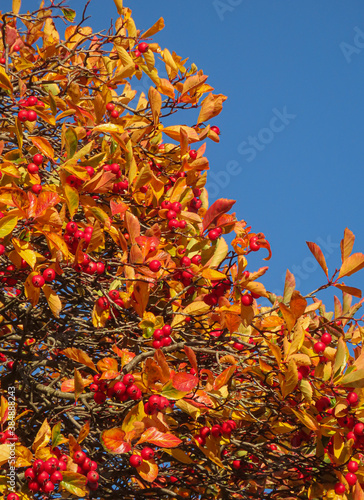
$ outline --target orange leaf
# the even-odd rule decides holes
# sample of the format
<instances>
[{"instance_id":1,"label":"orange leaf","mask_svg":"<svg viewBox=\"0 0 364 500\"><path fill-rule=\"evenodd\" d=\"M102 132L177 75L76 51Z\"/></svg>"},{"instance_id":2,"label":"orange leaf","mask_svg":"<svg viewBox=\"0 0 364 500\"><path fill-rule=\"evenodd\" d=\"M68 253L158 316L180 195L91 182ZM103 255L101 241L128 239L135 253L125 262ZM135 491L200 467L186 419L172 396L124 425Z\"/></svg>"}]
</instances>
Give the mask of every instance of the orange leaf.
<instances>
[{"instance_id":1,"label":"orange leaf","mask_svg":"<svg viewBox=\"0 0 364 500\"><path fill-rule=\"evenodd\" d=\"M60 352L70 359L74 360L87 366L96 372L98 371L96 367L90 357L83 351L79 349L75 348L67 348Z\"/></svg>"},{"instance_id":2,"label":"orange leaf","mask_svg":"<svg viewBox=\"0 0 364 500\"><path fill-rule=\"evenodd\" d=\"M148 459L150 460L143 460L142 464L138 467L137 466L137 471L140 476L146 481L148 482L152 482L157 478L158 474L158 466L154 460L152 459Z\"/></svg>"},{"instance_id":3,"label":"orange leaf","mask_svg":"<svg viewBox=\"0 0 364 500\"><path fill-rule=\"evenodd\" d=\"M338 278L340 278L344 276L349 276L355 273L364 267L364 254L360 253L355 253L346 259L342 264Z\"/></svg>"},{"instance_id":4,"label":"orange leaf","mask_svg":"<svg viewBox=\"0 0 364 500\"><path fill-rule=\"evenodd\" d=\"M222 111L223 103L227 98L227 97L221 94L215 95L210 92L202 102L199 116L196 123L201 123L205 122L218 115Z\"/></svg>"},{"instance_id":5,"label":"orange leaf","mask_svg":"<svg viewBox=\"0 0 364 500\"><path fill-rule=\"evenodd\" d=\"M175 374L172 379L172 383L173 387L179 391L188 392L192 391L198 384L198 378L191 374L181 372L176 374Z\"/></svg>"},{"instance_id":6,"label":"orange leaf","mask_svg":"<svg viewBox=\"0 0 364 500\"><path fill-rule=\"evenodd\" d=\"M155 352L154 357L155 360L161 368L162 372L163 378L162 382L166 382L170 377L170 372L169 367L163 352L159 349L158 348Z\"/></svg>"},{"instance_id":7,"label":"orange leaf","mask_svg":"<svg viewBox=\"0 0 364 500\"><path fill-rule=\"evenodd\" d=\"M48 208L53 207L58 204L60 199L57 193L50 191L43 191L38 195L37 200L37 204L35 209L34 218L36 218L43 214Z\"/></svg>"},{"instance_id":8,"label":"orange leaf","mask_svg":"<svg viewBox=\"0 0 364 500\"><path fill-rule=\"evenodd\" d=\"M88 420L83 426L80 431L77 440L78 443L80 443L88 436L90 429L90 423Z\"/></svg>"},{"instance_id":9,"label":"orange leaf","mask_svg":"<svg viewBox=\"0 0 364 500\"><path fill-rule=\"evenodd\" d=\"M187 356L192 367L195 371L197 374L198 372L197 361L196 356L192 348L188 347L189 346L184 346L184 350Z\"/></svg>"},{"instance_id":10,"label":"orange leaf","mask_svg":"<svg viewBox=\"0 0 364 500\"><path fill-rule=\"evenodd\" d=\"M220 199L215 201L207 211L203 219L203 230L205 231L216 218L229 211L235 203L235 200Z\"/></svg>"},{"instance_id":11,"label":"orange leaf","mask_svg":"<svg viewBox=\"0 0 364 500\"><path fill-rule=\"evenodd\" d=\"M98 370L102 372L104 372L110 370L114 371L118 371L118 364L116 359L114 358L107 357L102 359L98 361L97 366Z\"/></svg>"},{"instance_id":12,"label":"orange leaf","mask_svg":"<svg viewBox=\"0 0 364 500\"><path fill-rule=\"evenodd\" d=\"M192 128L187 126L182 126L178 125L176 126L172 126L164 128L163 131L167 136L178 142L180 141L180 129L182 129L186 132L188 137L189 143L193 143L199 141L199 137L195 129Z\"/></svg>"},{"instance_id":13,"label":"orange leaf","mask_svg":"<svg viewBox=\"0 0 364 500\"><path fill-rule=\"evenodd\" d=\"M159 118L161 110L162 103L162 99L160 94L154 87L150 87L148 94L148 98L150 103L152 114L154 125L157 125L159 122Z\"/></svg>"},{"instance_id":14,"label":"orange leaf","mask_svg":"<svg viewBox=\"0 0 364 500\"><path fill-rule=\"evenodd\" d=\"M131 449L131 443L124 441L126 434L121 428L113 428L102 432L100 439L104 449L110 453L115 454L120 454L129 452Z\"/></svg>"},{"instance_id":15,"label":"orange leaf","mask_svg":"<svg viewBox=\"0 0 364 500\"><path fill-rule=\"evenodd\" d=\"M137 444L140 444L146 442L165 448L174 448L178 446L183 441L173 434L168 433L164 433L160 431L154 427L150 427L144 431Z\"/></svg>"},{"instance_id":16,"label":"orange leaf","mask_svg":"<svg viewBox=\"0 0 364 500\"><path fill-rule=\"evenodd\" d=\"M42 288L43 291L45 295L49 306L52 312L55 317L59 317L60 312L62 309L62 305L61 301L59 297L56 293L49 285L45 284Z\"/></svg>"},{"instance_id":17,"label":"orange leaf","mask_svg":"<svg viewBox=\"0 0 364 500\"><path fill-rule=\"evenodd\" d=\"M222 387L227 384L230 379L233 375L236 369L236 365L234 365L227 368L215 379L214 384L213 386L214 390L218 390Z\"/></svg>"},{"instance_id":18,"label":"orange leaf","mask_svg":"<svg viewBox=\"0 0 364 500\"><path fill-rule=\"evenodd\" d=\"M286 323L287 328L289 332L291 331L296 321L296 319L294 313L286 306L282 303L279 303L279 308L281 312Z\"/></svg>"},{"instance_id":19,"label":"orange leaf","mask_svg":"<svg viewBox=\"0 0 364 500\"><path fill-rule=\"evenodd\" d=\"M35 147L37 147L43 154L49 158L54 159L54 152L53 148L47 139L44 138L39 136L30 136L29 139L31 140Z\"/></svg>"},{"instance_id":20,"label":"orange leaf","mask_svg":"<svg viewBox=\"0 0 364 500\"><path fill-rule=\"evenodd\" d=\"M322 251L318 245L313 242L306 242L311 252L325 273L328 279L328 270L325 258Z\"/></svg>"},{"instance_id":21,"label":"orange leaf","mask_svg":"<svg viewBox=\"0 0 364 500\"><path fill-rule=\"evenodd\" d=\"M344 262L349 256L352 251L355 239L355 237L353 233L347 228L345 228L344 233L344 237L341 241L340 243L341 253L342 262Z\"/></svg>"},{"instance_id":22,"label":"orange leaf","mask_svg":"<svg viewBox=\"0 0 364 500\"><path fill-rule=\"evenodd\" d=\"M335 284L334 286L338 288L342 291L358 298L362 298L362 294L361 290L354 287L350 287L343 284Z\"/></svg>"},{"instance_id":23,"label":"orange leaf","mask_svg":"<svg viewBox=\"0 0 364 500\"><path fill-rule=\"evenodd\" d=\"M0 415L0 420L1 428L6 421L7 421L8 415L8 402L4 396L1 396Z\"/></svg>"}]
</instances>

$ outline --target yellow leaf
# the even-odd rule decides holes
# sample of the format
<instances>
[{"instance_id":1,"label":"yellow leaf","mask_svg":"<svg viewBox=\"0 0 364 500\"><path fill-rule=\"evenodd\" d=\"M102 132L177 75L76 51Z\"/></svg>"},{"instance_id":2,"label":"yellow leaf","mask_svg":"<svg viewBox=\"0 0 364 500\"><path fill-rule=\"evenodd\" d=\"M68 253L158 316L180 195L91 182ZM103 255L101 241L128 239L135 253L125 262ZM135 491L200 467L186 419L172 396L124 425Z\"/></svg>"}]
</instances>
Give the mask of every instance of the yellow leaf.
<instances>
[{"instance_id":1,"label":"yellow leaf","mask_svg":"<svg viewBox=\"0 0 364 500\"><path fill-rule=\"evenodd\" d=\"M54 159L54 152L53 148L47 139L44 138L39 136L30 136L29 138L32 142L34 146L40 150L43 154L49 158Z\"/></svg>"},{"instance_id":2,"label":"yellow leaf","mask_svg":"<svg viewBox=\"0 0 364 500\"><path fill-rule=\"evenodd\" d=\"M12 241L15 250L16 250L17 254L27 262L29 266L30 266L33 270L36 263L37 258L36 256L36 252L32 249L32 245L30 243L23 240L20 240L16 238L13 238Z\"/></svg>"},{"instance_id":3,"label":"yellow leaf","mask_svg":"<svg viewBox=\"0 0 364 500\"><path fill-rule=\"evenodd\" d=\"M183 311L176 313L172 321L171 326L174 327L184 322L187 315L188 316L192 316L196 315L197 316L205 313L209 311L210 307L202 301L194 302L187 305Z\"/></svg>"},{"instance_id":4,"label":"yellow leaf","mask_svg":"<svg viewBox=\"0 0 364 500\"><path fill-rule=\"evenodd\" d=\"M288 368L285 374L285 378L282 385L282 393L284 398L285 398L290 394L291 394L296 387L298 382L298 373L297 366L294 360L290 359L288 363Z\"/></svg>"},{"instance_id":5,"label":"yellow leaf","mask_svg":"<svg viewBox=\"0 0 364 500\"><path fill-rule=\"evenodd\" d=\"M36 288L32 283L32 279L37 273L38 272L33 272L28 275L28 276L24 284L25 292L26 297L28 298L33 306L33 307L36 306L39 300L40 294L40 288Z\"/></svg>"},{"instance_id":6,"label":"yellow leaf","mask_svg":"<svg viewBox=\"0 0 364 500\"><path fill-rule=\"evenodd\" d=\"M303 344L305 337L305 333L306 333L303 327L301 322L298 322L294 330L293 335L293 339L289 349L288 354L293 354L300 350Z\"/></svg>"},{"instance_id":7,"label":"yellow leaf","mask_svg":"<svg viewBox=\"0 0 364 500\"><path fill-rule=\"evenodd\" d=\"M220 280L226 279L226 275L225 274L215 270L207 268L202 270L201 275L206 279L215 281Z\"/></svg>"},{"instance_id":8,"label":"yellow leaf","mask_svg":"<svg viewBox=\"0 0 364 500\"><path fill-rule=\"evenodd\" d=\"M116 6L117 10L120 16L121 14L122 16L123 8L123 0L114 0L114 2Z\"/></svg>"},{"instance_id":9,"label":"yellow leaf","mask_svg":"<svg viewBox=\"0 0 364 500\"><path fill-rule=\"evenodd\" d=\"M291 408L291 410L296 417L308 428L314 431L317 431L318 427L316 419L306 411L303 408L301 411L297 411Z\"/></svg>"},{"instance_id":10,"label":"yellow leaf","mask_svg":"<svg viewBox=\"0 0 364 500\"><path fill-rule=\"evenodd\" d=\"M35 438L33 443L32 448L35 452L39 449L47 446L51 437L51 429L48 423L47 419L45 419Z\"/></svg>"},{"instance_id":11,"label":"yellow leaf","mask_svg":"<svg viewBox=\"0 0 364 500\"><path fill-rule=\"evenodd\" d=\"M16 467L30 467L32 462L33 456L33 455L29 449L24 446L21 445L16 447L16 456L17 458L16 463Z\"/></svg>"},{"instance_id":12,"label":"yellow leaf","mask_svg":"<svg viewBox=\"0 0 364 500\"><path fill-rule=\"evenodd\" d=\"M161 16L155 24L144 33L141 36L141 38L149 38L151 37L163 29L165 25L164 22L164 20Z\"/></svg>"},{"instance_id":13,"label":"yellow leaf","mask_svg":"<svg viewBox=\"0 0 364 500\"><path fill-rule=\"evenodd\" d=\"M16 226L18 221L18 217L10 215L9 215L0 219L0 238L4 238L6 236L11 233Z\"/></svg>"},{"instance_id":14,"label":"yellow leaf","mask_svg":"<svg viewBox=\"0 0 364 500\"><path fill-rule=\"evenodd\" d=\"M9 445L5 443L0 445L0 466L1 466L8 462L8 461L10 457L10 447Z\"/></svg>"},{"instance_id":15,"label":"yellow leaf","mask_svg":"<svg viewBox=\"0 0 364 500\"><path fill-rule=\"evenodd\" d=\"M154 125L157 125L159 122L159 118L161 110L162 102L161 96L159 92L153 87L149 87L148 97L151 108L153 119Z\"/></svg>"},{"instance_id":16,"label":"yellow leaf","mask_svg":"<svg viewBox=\"0 0 364 500\"><path fill-rule=\"evenodd\" d=\"M49 285L45 284L42 288L43 291L45 295L49 306L52 312L55 317L59 317L60 312L62 309L62 305L61 301L59 297L56 293Z\"/></svg>"},{"instance_id":17,"label":"yellow leaf","mask_svg":"<svg viewBox=\"0 0 364 500\"><path fill-rule=\"evenodd\" d=\"M13 13L17 15L19 13L21 5L21 0L13 0L12 3L12 9Z\"/></svg>"},{"instance_id":18,"label":"yellow leaf","mask_svg":"<svg viewBox=\"0 0 364 500\"><path fill-rule=\"evenodd\" d=\"M67 206L70 213L71 219L73 219L74 215L77 213L79 204L79 195L78 190L66 183L64 189Z\"/></svg>"},{"instance_id":19,"label":"yellow leaf","mask_svg":"<svg viewBox=\"0 0 364 500\"><path fill-rule=\"evenodd\" d=\"M341 250L341 254L342 262L344 262L349 256L353 248L355 237L353 233L347 228L345 228L344 232L344 236L343 240L341 240L340 244Z\"/></svg>"},{"instance_id":20,"label":"yellow leaf","mask_svg":"<svg viewBox=\"0 0 364 500\"><path fill-rule=\"evenodd\" d=\"M6 69L1 66L0 67L0 88L2 88L6 90L9 90L12 94L13 90L13 87L11 82L5 70Z\"/></svg>"}]
</instances>

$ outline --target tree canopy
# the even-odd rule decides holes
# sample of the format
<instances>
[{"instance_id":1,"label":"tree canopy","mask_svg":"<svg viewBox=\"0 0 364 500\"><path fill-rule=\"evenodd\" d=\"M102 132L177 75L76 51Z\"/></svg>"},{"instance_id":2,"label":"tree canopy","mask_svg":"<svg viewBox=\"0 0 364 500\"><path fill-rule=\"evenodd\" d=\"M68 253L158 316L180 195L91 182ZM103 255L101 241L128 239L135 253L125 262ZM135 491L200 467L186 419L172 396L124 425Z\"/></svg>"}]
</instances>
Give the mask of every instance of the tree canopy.
<instances>
[{"instance_id":1,"label":"tree canopy","mask_svg":"<svg viewBox=\"0 0 364 500\"><path fill-rule=\"evenodd\" d=\"M274 295L259 281L269 267L249 268L249 253L258 251L264 261L271 259L271 248L264 235L230 213L235 201L223 198L210 205L205 185L210 163L205 155L207 141L219 142L220 130L212 121L221 112L226 96L214 92L202 70L152 39L165 26L162 18L144 32L135 26L131 10L115 0L118 16L115 22L96 34L88 24L87 3L78 24L73 10L59 2L22 14L19 0L14 0L12 12L0 13L0 374L1 394L0 417L0 491L8 500L41 498L150 499L338 499L363 500L364 386L363 322L356 314L362 304L361 292L342 281L364 267L364 254L352 253L355 236L346 227L336 269L330 274L321 249L313 242L306 243L327 277L323 285L304 297L296 288L294 275L287 271L283 297ZM334 311L326 310L318 292L335 287ZM143 76L151 80L147 96L132 89ZM168 78L159 77L156 60L164 65ZM233 238L229 247L225 234Z\"/></svg>"}]
</instances>

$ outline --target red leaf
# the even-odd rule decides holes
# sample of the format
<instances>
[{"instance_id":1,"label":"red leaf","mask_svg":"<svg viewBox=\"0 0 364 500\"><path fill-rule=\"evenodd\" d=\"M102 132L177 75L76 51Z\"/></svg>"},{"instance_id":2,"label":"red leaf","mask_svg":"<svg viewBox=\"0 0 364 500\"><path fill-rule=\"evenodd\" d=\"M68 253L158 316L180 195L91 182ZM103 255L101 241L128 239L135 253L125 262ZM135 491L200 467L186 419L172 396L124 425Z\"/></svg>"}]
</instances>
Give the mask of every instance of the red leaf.
<instances>
[{"instance_id":1,"label":"red leaf","mask_svg":"<svg viewBox=\"0 0 364 500\"><path fill-rule=\"evenodd\" d=\"M173 387L178 390L184 392L189 392L196 387L198 383L198 379L194 375L182 372L174 375L172 382Z\"/></svg>"},{"instance_id":2,"label":"red leaf","mask_svg":"<svg viewBox=\"0 0 364 500\"><path fill-rule=\"evenodd\" d=\"M156 427L150 427L144 431L137 444L140 444L146 442L162 447L167 448L173 448L178 446L183 442L178 437L173 434L160 432Z\"/></svg>"},{"instance_id":3,"label":"red leaf","mask_svg":"<svg viewBox=\"0 0 364 500\"><path fill-rule=\"evenodd\" d=\"M131 443L124 441L126 434L121 428L113 428L102 432L100 439L103 446L105 450L111 453L116 454L128 453L131 449Z\"/></svg>"},{"instance_id":4,"label":"red leaf","mask_svg":"<svg viewBox=\"0 0 364 500\"><path fill-rule=\"evenodd\" d=\"M221 199L215 201L207 211L204 217L203 222L203 230L205 231L216 218L229 211L235 203L235 200Z\"/></svg>"}]
</instances>

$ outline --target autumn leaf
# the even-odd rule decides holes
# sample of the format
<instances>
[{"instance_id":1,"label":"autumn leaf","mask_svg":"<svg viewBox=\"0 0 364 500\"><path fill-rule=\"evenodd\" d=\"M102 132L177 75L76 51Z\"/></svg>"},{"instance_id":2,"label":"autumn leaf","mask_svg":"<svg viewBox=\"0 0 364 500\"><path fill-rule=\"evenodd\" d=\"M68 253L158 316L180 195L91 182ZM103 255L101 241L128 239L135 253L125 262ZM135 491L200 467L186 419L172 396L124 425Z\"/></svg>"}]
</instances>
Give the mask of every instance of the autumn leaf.
<instances>
[{"instance_id":1,"label":"autumn leaf","mask_svg":"<svg viewBox=\"0 0 364 500\"><path fill-rule=\"evenodd\" d=\"M131 449L131 444L125 440L126 433L120 428L112 428L102 432L100 438L101 443L105 450L113 454L120 454L129 452Z\"/></svg>"},{"instance_id":2,"label":"autumn leaf","mask_svg":"<svg viewBox=\"0 0 364 500\"><path fill-rule=\"evenodd\" d=\"M193 390L198 384L198 378L191 374L181 372L175 374L172 379L172 383L173 387L179 391L185 392L189 392Z\"/></svg>"},{"instance_id":3,"label":"autumn leaf","mask_svg":"<svg viewBox=\"0 0 364 500\"><path fill-rule=\"evenodd\" d=\"M235 203L235 200L221 199L215 201L207 211L203 219L203 229L204 231L212 224L214 220L230 210Z\"/></svg>"},{"instance_id":4,"label":"autumn leaf","mask_svg":"<svg viewBox=\"0 0 364 500\"><path fill-rule=\"evenodd\" d=\"M357 272L363 268L364 266L364 254L358 253L356 253L350 256L351 257L346 258L341 267L340 270L338 278L341 278L345 276L349 276Z\"/></svg>"},{"instance_id":5,"label":"autumn leaf","mask_svg":"<svg viewBox=\"0 0 364 500\"><path fill-rule=\"evenodd\" d=\"M39 449L44 447L47 446L51 437L51 429L48 423L47 419L45 419L36 436L33 442L32 448L35 452Z\"/></svg>"},{"instance_id":6,"label":"autumn leaf","mask_svg":"<svg viewBox=\"0 0 364 500\"><path fill-rule=\"evenodd\" d=\"M145 430L136 444L141 444L145 442L158 446L168 448L174 448L178 446L183 441L173 434L168 433L164 433L160 431L154 427L151 427Z\"/></svg>"},{"instance_id":7,"label":"autumn leaf","mask_svg":"<svg viewBox=\"0 0 364 500\"><path fill-rule=\"evenodd\" d=\"M60 352L70 359L85 365L86 366L87 366L96 372L97 372L97 369L93 362L87 354L83 351L79 349L75 348L67 348Z\"/></svg>"}]
</instances>

